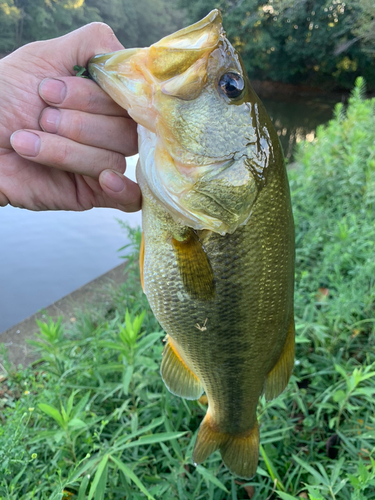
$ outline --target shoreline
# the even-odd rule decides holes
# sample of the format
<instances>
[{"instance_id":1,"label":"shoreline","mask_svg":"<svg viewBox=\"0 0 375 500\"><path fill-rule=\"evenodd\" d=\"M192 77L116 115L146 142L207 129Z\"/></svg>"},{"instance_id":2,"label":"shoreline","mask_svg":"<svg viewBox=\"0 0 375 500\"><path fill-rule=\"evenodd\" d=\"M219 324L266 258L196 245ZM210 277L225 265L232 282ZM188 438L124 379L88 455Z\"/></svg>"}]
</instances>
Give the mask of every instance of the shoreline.
<instances>
[{"instance_id":1,"label":"shoreline","mask_svg":"<svg viewBox=\"0 0 375 500\"><path fill-rule=\"evenodd\" d=\"M31 364L38 359L38 355L34 353L31 347L27 344L27 340L36 340L35 334L39 330L35 320L44 320L47 316L55 320L61 315L63 318L63 322L74 322L76 311L80 311L90 309L94 307L103 308L104 312L112 308L112 303L110 289L118 287L126 280L125 268L128 263L125 262L114 268L82 286L53 303L47 306L6 330L0 333L0 345L4 344L7 350L7 357L9 362L17 367L21 364L24 367ZM0 354L0 376L6 374L3 364L3 358Z\"/></svg>"}]
</instances>

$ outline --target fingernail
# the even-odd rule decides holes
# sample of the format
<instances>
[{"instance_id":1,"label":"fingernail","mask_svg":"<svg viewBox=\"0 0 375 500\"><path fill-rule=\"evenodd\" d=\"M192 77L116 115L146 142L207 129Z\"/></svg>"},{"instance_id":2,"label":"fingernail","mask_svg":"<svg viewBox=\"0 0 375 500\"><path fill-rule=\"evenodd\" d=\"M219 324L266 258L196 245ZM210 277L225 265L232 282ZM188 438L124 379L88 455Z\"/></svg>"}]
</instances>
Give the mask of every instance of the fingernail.
<instances>
[{"instance_id":1,"label":"fingernail","mask_svg":"<svg viewBox=\"0 0 375 500\"><path fill-rule=\"evenodd\" d=\"M23 156L35 157L39 154L41 143L40 137L36 134L31 132L25 131L18 131L13 133L10 139L12 147L19 154Z\"/></svg>"},{"instance_id":2,"label":"fingernail","mask_svg":"<svg viewBox=\"0 0 375 500\"><path fill-rule=\"evenodd\" d=\"M66 84L62 81L56 79L48 78L43 80L40 84L39 89L39 93L43 100L56 104L61 104L64 100L66 96L67 92Z\"/></svg>"},{"instance_id":3,"label":"fingernail","mask_svg":"<svg viewBox=\"0 0 375 500\"><path fill-rule=\"evenodd\" d=\"M124 188L125 187L125 183L124 176L113 171L109 170L106 170L101 173L100 178L101 176L101 183L105 185L108 189L117 193L121 192Z\"/></svg>"},{"instance_id":4,"label":"fingernail","mask_svg":"<svg viewBox=\"0 0 375 500\"><path fill-rule=\"evenodd\" d=\"M57 133L60 121L61 115L60 109L52 108L46 108L42 113L40 120L40 124L43 130L50 133Z\"/></svg>"}]
</instances>

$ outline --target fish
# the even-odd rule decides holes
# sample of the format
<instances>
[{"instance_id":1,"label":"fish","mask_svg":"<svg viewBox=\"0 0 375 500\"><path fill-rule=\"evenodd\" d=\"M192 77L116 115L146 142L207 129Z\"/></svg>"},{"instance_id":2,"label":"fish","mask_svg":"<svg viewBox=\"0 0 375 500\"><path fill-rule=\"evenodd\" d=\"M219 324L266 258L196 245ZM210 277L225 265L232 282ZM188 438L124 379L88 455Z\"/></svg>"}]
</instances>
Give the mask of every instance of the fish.
<instances>
[{"instance_id":1,"label":"fish","mask_svg":"<svg viewBox=\"0 0 375 500\"><path fill-rule=\"evenodd\" d=\"M216 450L220 451L223 462L234 475L250 479L256 473L259 456L259 431L257 409L259 398L274 399L286 388L294 365L294 326L293 303L294 273L294 227L289 187L283 154L277 134L265 109L252 88L241 58L226 36L219 10L213 10L203 20L163 38L149 47L125 49L113 53L94 56L89 62L88 69L93 78L138 124L139 150L137 178L142 194L142 241L140 255L141 282L152 310L167 335L161 362L161 376L170 393L195 401L205 392L208 403L207 412L199 427L192 458L194 464L201 464Z\"/></svg>"}]
</instances>

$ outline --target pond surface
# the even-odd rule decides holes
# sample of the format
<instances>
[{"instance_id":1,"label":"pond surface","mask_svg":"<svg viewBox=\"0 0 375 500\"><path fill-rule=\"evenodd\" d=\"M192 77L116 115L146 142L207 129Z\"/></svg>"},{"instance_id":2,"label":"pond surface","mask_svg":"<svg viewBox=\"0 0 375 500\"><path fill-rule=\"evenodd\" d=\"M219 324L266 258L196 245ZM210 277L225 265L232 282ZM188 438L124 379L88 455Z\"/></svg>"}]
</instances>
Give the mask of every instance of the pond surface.
<instances>
[{"instance_id":1,"label":"pond surface","mask_svg":"<svg viewBox=\"0 0 375 500\"><path fill-rule=\"evenodd\" d=\"M315 131L318 126L327 122L332 118L335 102L331 100L325 100L320 97L315 98L297 99L280 100L262 99L262 101L272 119L284 151L285 158L289 161L293 160L296 144L306 139L312 141L315 137Z\"/></svg>"},{"instance_id":2,"label":"pond surface","mask_svg":"<svg viewBox=\"0 0 375 500\"><path fill-rule=\"evenodd\" d=\"M127 214L111 209L96 209L86 212L32 212L11 207L0 208L0 332L3 331L121 263L117 250L129 241L115 218L126 221L133 226L141 225L141 213ZM285 151L285 156L291 161L296 142L304 139L313 140L316 126L326 122L331 118L334 103L318 99L291 100L283 101L264 99L263 101L274 123ZM128 175L134 179L136 156L128 160Z\"/></svg>"},{"instance_id":3,"label":"pond surface","mask_svg":"<svg viewBox=\"0 0 375 500\"><path fill-rule=\"evenodd\" d=\"M99 208L84 212L70 212L56 211L34 212L7 206L0 209L0 333L44 307L45 307L123 262L118 250L128 242L126 234L116 219L126 221L132 226L141 226L141 212L129 214L113 209ZM127 160L127 171L129 176L135 180L136 156Z\"/></svg>"}]
</instances>

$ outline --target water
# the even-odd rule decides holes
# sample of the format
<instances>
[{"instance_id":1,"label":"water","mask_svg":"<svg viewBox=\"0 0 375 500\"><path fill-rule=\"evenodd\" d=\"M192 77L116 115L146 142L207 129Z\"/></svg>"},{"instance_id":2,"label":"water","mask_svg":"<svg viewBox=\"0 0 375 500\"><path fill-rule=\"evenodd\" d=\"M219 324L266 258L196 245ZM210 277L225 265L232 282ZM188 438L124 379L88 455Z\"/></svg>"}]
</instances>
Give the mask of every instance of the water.
<instances>
[{"instance_id":1,"label":"water","mask_svg":"<svg viewBox=\"0 0 375 500\"><path fill-rule=\"evenodd\" d=\"M112 209L95 209L85 212L32 212L11 207L0 208L0 333L8 328L121 263L117 250L129 241L115 218L127 221L131 226L141 225L141 213L128 214ZM296 142L306 138L312 141L316 126L329 120L332 115L333 103L315 99L289 102L265 99L264 103L273 120L284 149L286 157L291 160ZM135 180L135 171L136 157L128 159L127 175Z\"/></svg>"},{"instance_id":2,"label":"water","mask_svg":"<svg viewBox=\"0 0 375 500\"><path fill-rule=\"evenodd\" d=\"M261 99L271 117L278 134L287 160L292 162L296 144L303 140L312 141L315 137L315 131L318 126L329 121L332 117L335 101L324 99L320 97L299 99L291 98L288 100L283 100Z\"/></svg>"},{"instance_id":3,"label":"water","mask_svg":"<svg viewBox=\"0 0 375 500\"><path fill-rule=\"evenodd\" d=\"M116 219L126 220L132 226L141 225L141 212L126 214L117 210L100 208L84 212L65 212L59 211L33 212L8 206L0 209L0 261L0 332L1 332L102 274L123 262L117 250L129 241ZM128 159L127 172L130 178L135 179L135 171L136 157Z\"/></svg>"}]
</instances>

